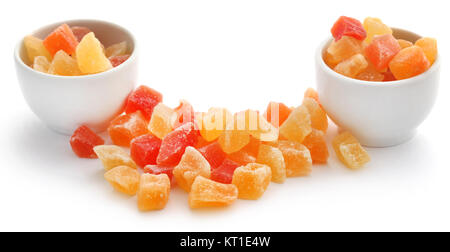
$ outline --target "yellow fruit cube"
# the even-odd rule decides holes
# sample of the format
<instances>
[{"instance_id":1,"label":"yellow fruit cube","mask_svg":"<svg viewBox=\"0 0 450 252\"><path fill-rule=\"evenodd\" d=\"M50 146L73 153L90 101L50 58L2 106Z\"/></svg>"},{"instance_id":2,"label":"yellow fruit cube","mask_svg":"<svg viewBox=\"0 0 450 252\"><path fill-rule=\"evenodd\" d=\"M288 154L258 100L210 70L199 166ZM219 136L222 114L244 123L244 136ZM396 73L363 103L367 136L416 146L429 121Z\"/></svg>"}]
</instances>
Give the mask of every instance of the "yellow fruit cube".
<instances>
[{"instance_id":1,"label":"yellow fruit cube","mask_svg":"<svg viewBox=\"0 0 450 252\"><path fill-rule=\"evenodd\" d=\"M363 25L363 26L367 33L367 38L366 36L365 43L370 44L375 36L388 34L392 34L393 32L391 28L386 25L378 18L369 17L364 20Z\"/></svg>"},{"instance_id":2,"label":"yellow fruit cube","mask_svg":"<svg viewBox=\"0 0 450 252\"><path fill-rule=\"evenodd\" d=\"M105 53L107 58L108 57L121 56L127 54L128 48L127 42L125 41L115 44L112 45L106 48Z\"/></svg>"},{"instance_id":3,"label":"yellow fruit cube","mask_svg":"<svg viewBox=\"0 0 450 252\"><path fill-rule=\"evenodd\" d=\"M308 110L306 106L302 105L294 109L289 116L285 121L279 128L280 135L286 139L299 142L299 143L303 142L304 138L310 134L312 130L311 121L311 117Z\"/></svg>"},{"instance_id":4,"label":"yellow fruit cube","mask_svg":"<svg viewBox=\"0 0 450 252\"><path fill-rule=\"evenodd\" d=\"M94 151L102 162L104 167L107 171L118 166L126 166L130 167L134 169L137 169L137 165L135 163L131 158L127 152L126 152L120 147L113 145L100 145L94 147Z\"/></svg>"},{"instance_id":5,"label":"yellow fruit cube","mask_svg":"<svg viewBox=\"0 0 450 252\"><path fill-rule=\"evenodd\" d=\"M159 138L162 139L173 130L173 126L177 117L177 115L175 111L171 108L161 103L159 103L154 109L148 127L149 131Z\"/></svg>"},{"instance_id":6,"label":"yellow fruit cube","mask_svg":"<svg viewBox=\"0 0 450 252\"><path fill-rule=\"evenodd\" d=\"M277 143L276 146L282 152L285 163L286 169L286 173L287 177L292 177L307 176L311 173L312 169L312 158L310 152L306 146L297 142L291 141L282 140Z\"/></svg>"},{"instance_id":7,"label":"yellow fruit cube","mask_svg":"<svg viewBox=\"0 0 450 252\"><path fill-rule=\"evenodd\" d=\"M152 174L143 174L140 179L140 183L139 188L137 194L137 201L139 210L144 211L159 210L163 209L166 205L169 199L170 191L170 186L171 188L169 177L165 174L156 175Z\"/></svg>"},{"instance_id":8,"label":"yellow fruit cube","mask_svg":"<svg viewBox=\"0 0 450 252\"><path fill-rule=\"evenodd\" d=\"M210 178L211 172L211 167L209 163L199 151L194 148L189 146L186 149L178 165L173 169L173 175L177 182L180 187L186 191L190 192L192 184L197 176L202 176L206 178Z\"/></svg>"},{"instance_id":9,"label":"yellow fruit cube","mask_svg":"<svg viewBox=\"0 0 450 252\"><path fill-rule=\"evenodd\" d=\"M279 183L284 183L286 179L286 168L284 158L282 152L278 148L263 144L262 143L259 147L258 157L257 155L256 163L262 164L266 165L270 167L272 172L272 182Z\"/></svg>"},{"instance_id":10,"label":"yellow fruit cube","mask_svg":"<svg viewBox=\"0 0 450 252\"><path fill-rule=\"evenodd\" d=\"M78 63L79 68L83 74L93 74L103 72L108 70L112 68L112 66L109 60L105 55L103 51L102 45L99 40L95 36L92 32L84 36L78 45L76 49L76 55Z\"/></svg>"},{"instance_id":11,"label":"yellow fruit cube","mask_svg":"<svg viewBox=\"0 0 450 252\"><path fill-rule=\"evenodd\" d=\"M312 128L319 130L325 133L327 133L326 132L328 128L328 119L327 115L325 111L314 98L305 98L303 102L303 105L307 108L310 115Z\"/></svg>"},{"instance_id":12,"label":"yellow fruit cube","mask_svg":"<svg viewBox=\"0 0 450 252\"><path fill-rule=\"evenodd\" d=\"M137 191L139 186L140 176L139 172L135 169L131 168L127 166L118 166L108 171L104 174L104 178L109 182L114 189L118 191L131 196L135 195Z\"/></svg>"},{"instance_id":13,"label":"yellow fruit cube","mask_svg":"<svg viewBox=\"0 0 450 252\"><path fill-rule=\"evenodd\" d=\"M211 207L221 207L230 205L237 199L238 195L238 190L236 186L232 184L224 184L216 182L201 176L197 176L192 186L191 190L189 194L189 206L194 209L196 208Z\"/></svg>"},{"instance_id":14,"label":"yellow fruit cube","mask_svg":"<svg viewBox=\"0 0 450 252\"><path fill-rule=\"evenodd\" d=\"M236 185L238 189L238 199L257 200L263 195L270 183L272 174L269 166L261 164L254 163L250 163L245 166L238 167L234 172L232 180L232 184Z\"/></svg>"},{"instance_id":15,"label":"yellow fruit cube","mask_svg":"<svg viewBox=\"0 0 450 252\"><path fill-rule=\"evenodd\" d=\"M355 55L363 52L363 45L361 41L349 36L343 36L339 41L333 41L327 49L324 56L324 60L329 67L334 68L338 64L343 61Z\"/></svg>"},{"instance_id":16,"label":"yellow fruit cube","mask_svg":"<svg viewBox=\"0 0 450 252\"><path fill-rule=\"evenodd\" d=\"M65 76L77 76L81 75L81 71L80 71L76 60L65 52L66 51L60 50L55 54L52 62L49 67L48 72L50 74Z\"/></svg>"},{"instance_id":17,"label":"yellow fruit cube","mask_svg":"<svg viewBox=\"0 0 450 252\"><path fill-rule=\"evenodd\" d=\"M365 70L369 66L368 62L365 57L361 54L356 54L350 58L338 64L334 69L336 72L348 77L353 78L354 78L359 74Z\"/></svg>"},{"instance_id":18,"label":"yellow fruit cube","mask_svg":"<svg viewBox=\"0 0 450 252\"><path fill-rule=\"evenodd\" d=\"M33 65L33 69L40 72L47 73L48 73L50 67L50 63L46 57L42 56L36 56L34 59Z\"/></svg>"},{"instance_id":19,"label":"yellow fruit cube","mask_svg":"<svg viewBox=\"0 0 450 252\"><path fill-rule=\"evenodd\" d=\"M51 54L48 51L43 44L42 40L30 35L25 37L23 41L27 54L29 62L29 64L33 64L34 61L37 56L43 56L49 61L47 62L51 62L52 58Z\"/></svg>"},{"instance_id":20,"label":"yellow fruit cube","mask_svg":"<svg viewBox=\"0 0 450 252\"><path fill-rule=\"evenodd\" d=\"M339 160L343 163L349 168L354 169L358 169L365 165L366 163L370 161L370 157L364 148L360 144L358 140L352 135L348 132L343 132L334 138L332 142L333 147Z\"/></svg>"}]
</instances>

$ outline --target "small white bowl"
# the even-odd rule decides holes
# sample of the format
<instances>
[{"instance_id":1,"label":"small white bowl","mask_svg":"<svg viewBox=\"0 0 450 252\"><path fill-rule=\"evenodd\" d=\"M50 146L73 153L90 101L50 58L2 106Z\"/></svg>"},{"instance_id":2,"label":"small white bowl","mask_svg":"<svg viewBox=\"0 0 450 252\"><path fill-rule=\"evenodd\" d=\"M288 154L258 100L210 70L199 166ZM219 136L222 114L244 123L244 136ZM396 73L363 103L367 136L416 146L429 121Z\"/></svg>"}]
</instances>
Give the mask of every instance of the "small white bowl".
<instances>
[{"instance_id":1,"label":"small white bowl","mask_svg":"<svg viewBox=\"0 0 450 252\"><path fill-rule=\"evenodd\" d=\"M86 125L95 131L100 132L105 130L110 120L122 112L127 97L137 84L137 54L136 41L131 33L125 29L115 24L97 20L70 20L49 25L35 31L32 35L42 39L62 23L66 23L70 26L85 26L93 31L105 47L126 40L132 53L127 61L120 65L103 73L80 76L59 76L42 73L34 70L30 67L22 39L17 45L14 56L18 80L25 99L32 111L50 128L60 133L70 135L79 125Z\"/></svg>"},{"instance_id":2,"label":"small white bowl","mask_svg":"<svg viewBox=\"0 0 450 252\"><path fill-rule=\"evenodd\" d=\"M327 39L318 49L316 55L316 73L318 93L322 104L333 122L343 129L348 130L358 138L363 145L370 147L386 147L401 144L414 136L416 129L426 118L435 103L438 91L440 64L439 55L432 67L426 72L418 76L408 79L389 82L371 82L352 79L335 72L326 65L323 59L323 55L327 47L333 39ZM414 42L421 37L413 33L400 29L393 29L395 38L408 40Z\"/></svg>"}]
</instances>

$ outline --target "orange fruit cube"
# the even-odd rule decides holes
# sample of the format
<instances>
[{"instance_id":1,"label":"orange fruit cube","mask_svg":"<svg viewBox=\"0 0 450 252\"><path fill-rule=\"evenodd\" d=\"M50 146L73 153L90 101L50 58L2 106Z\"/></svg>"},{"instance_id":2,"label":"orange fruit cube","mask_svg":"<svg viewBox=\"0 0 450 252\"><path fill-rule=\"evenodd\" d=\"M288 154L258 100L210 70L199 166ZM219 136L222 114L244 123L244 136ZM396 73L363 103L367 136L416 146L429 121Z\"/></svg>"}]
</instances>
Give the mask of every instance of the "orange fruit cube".
<instances>
[{"instance_id":1,"label":"orange fruit cube","mask_svg":"<svg viewBox=\"0 0 450 252\"><path fill-rule=\"evenodd\" d=\"M308 108L303 105L294 109L284 123L280 127L279 131L280 135L286 139L299 142L299 143L303 142L304 138L311 133L312 129L311 122L311 117Z\"/></svg>"},{"instance_id":2,"label":"orange fruit cube","mask_svg":"<svg viewBox=\"0 0 450 252\"><path fill-rule=\"evenodd\" d=\"M307 136L303 142L303 146L304 145L309 149L313 163L327 163L329 156L328 148L326 143L325 136L323 132L319 130L313 129L313 130L310 135Z\"/></svg>"},{"instance_id":3,"label":"orange fruit cube","mask_svg":"<svg viewBox=\"0 0 450 252\"><path fill-rule=\"evenodd\" d=\"M191 190L189 194L189 206L194 209L198 208L211 207L222 207L230 205L237 199L238 195L238 190L236 186L232 184L224 184L216 182L198 175L193 182Z\"/></svg>"},{"instance_id":4,"label":"orange fruit cube","mask_svg":"<svg viewBox=\"0 0 450 252\"><path fill-rule=\"evenodd\" d=\"M272 176L271 181L277 183L284 183L286 179L286 168L283 155L281 151L278 148L263 144L259 147L259 152L256 161L258 163L266 165L270 167L272 172Z\"/></svg>"},{"instance_id":5,"label":"orange fruit cube","mask_svg":"<svg viewBox=\"0 0 450 252\"><path fill-rule=\"evenodd\" d=\"M292 177L307 176L311 173L312 169L312 158L309 150L304 145L299 143L300 142L282 140L277 143L276 147L282 152L285 163L286 169L286 177Z\"/></svg>"},{"instance_id":6,"label":"orange fruit cube","mask_svg":"<svg viewBox=\"0 0 450 252\"><path fill-rule=\"evenodd\" d=\"M149 131L159 138L162 139L173 130L174 123L177 118L176 112L171 108L167 106L160 102L154 109L148 127Z\"/></svg>"},{"instance_id":7,"label":"orange fruit cube","mask_svg":"<svg viewBox=\"0 0 450 252\"><path fill-rule=\"evenodd\" d=\"M33 63L34 62L36 57L41 56L45 57L50 63L52 59L52 56L45 47L42 40L30 35L25 37L23 41L27 54L29 62L29 63Z\"/></svg>"},{"instance_id":8,"label":"orange fruit cube","mask_svg":"<svg viewBox=\"0 0 450 252\"><path fill-rule=\"evenodd\" d=\"M361 54L356 54L350 58L339 63L334 69L334 71L345 76L352 78L354 78L368 67L368 63L365 57Z\"/></svg>"},{"instance_id":9,"label":"orange fruit cube","mask_svg":"<svg viewBox=\"0 0 450 252\"><path fill-rule=\"evenodd\" d=\"M333 147L339 160L349 168L354 169L358 169L365 165L366 163L370 161L370 157L364 148L360 144L358 140L352 135L348 132L343 132L334 138L332 142Z\"/></svg>"},{"instance_id":10,"label":"orange fruit cube","mask_svg":"<svg viewBox=\"0 0 450 252\"><path fill-rule=\"evenodd\" d=\"M130 114L121 115L115 118L110 124L108 128L108 132L110 136L113 143L120 146L129 147L131 140L139 136L144 135L148 133L147 122L141 112L137 110L137 112Z\"/></svg>"},{"instance_id":11,"label":"orange fruit cube","mask_svg":"<svg viewBox=\"0 0 450 252\"><path fill-rule=\"evenodd\" d=\"M211 166L205 158L199 151L192 147L188 146L185 151L178 165L173 169L173 175L177 182L180 187L186 191L189 192L194 181L197 176L202 176L206 178L210 178L211 172Z\"/></svg>"},{"instance_id":12,"label":"orange fruit cube","mask_svg":"<svg viewBox=\"0 0 450 252\"><path fill-rule=\"evenodd\" d=\"M270 167L266 165L254 163L250 163L245 166L238 167L234 172L232 182L238 189L238 199L256 200L260 198L264 193L269 185L271 180L271 176L272 176Z\"/></svg>"},{"instance_id":13,"label":"orange fruit cube","mask_svg":"<svg viewBox=\"0 0 450 252\"><path fill-rule=\"evenodd\" d=\"M105 56L102 45L98 39L95 36L93 32L91 32L84 36L76 48L76 55L79 68L83 74L94 74L106 71L112 68L112 65L109 59Z\"/></svg>"},{"instance_id":14,"label":"orange fruit cube","mask_svg":"<svg viewBox=\"0 0 450 252\"><path fill-rule=\"evenodd\" d=\"M310 115L311 121L311 125L313 129L317 129L323 131L325 134L328 128L328 119L327 115L325 111L315 99L309 98L305 98L303 102L303 106L307 108Z\"/></svg>"},{"instance_id":15,"label":"orange fruit cube","mask_svg":"<svg viewBox=\"0 0 450 252\"><path fill-rule=\"evenodd\" d=\"M376 70L383 72L387 69L389 63L396 55L396 54L400 52L401 48L397 40L390 33L385 35L377 36L373 40L365 49L365 53L368 60L372 63Z\"/></svg>"},{"instance_id":16,"label":"orange fruit cube","mask_svg":"<svg viewBox=\"0 0 450 252\"><path fill-rule=\"evenodd\" d=\"M171 188L169 177L165 174L161 174L157 175L151 174L146 173L141 175L139 188L137 194L137 201L138 207L140 211L146 211L159 210L164 209L169 199L170 191L170 186Z\"/></svg>"},{"instance_id":17,"label":"orange fruit cube","mask_svg":"<svg viewBox=\"0 0 450 252\"><path fill-rule=\"evenodd\" d=\"M130 167L134 169L138 169L136 164L129 155L129 154L119 147L114 145L98 145L93 148L95 153L101 161L104 167L107 171L112 169L118 166L125 166Z\"/></svg>"},{"instance_id":18,"label":"orange fruit cube","mask_svg":"<svg viewBox=\"0 0 450 252\"><path fill-rule=\"evenodd\" d=\"M274 126L278 128L288 117L292 111L289 107L282 103L274 102L270 102L264 114L265 119L268 121Z\"/></svg>"},{"instance_id":19,"label":"orange fruit cube","mask_svg":"<svg viewBox=\"0 0 450 252\"><path fill-rule=\"evenodd\" d=\"M44 45L50 54L53 55L57 53L58 51L62 50L66 52L67 54L72 55L75 53L76 48L78 44L78 40L77 39L70 28L67 24L63 24L58 27L50 34L46 38L43 42Z\"/></svg>"},{"instance_id":20,"label":"orange fruit cube","mask_svg":"<svg viewBox=\"0 0 450 252\"><path fill-rule=\"evenodd\" d=\"M389 65L390 70L396 79L399 80L410 78L421 74L428 70L430 66L430 63L425 54L422 48L417 46L412 46L401 50L392 60Z\"/></svg>"},{"instance_id":21,"label":"orange fruit cube","mask_svg":"<svg viewBox=\"0 0 450 252\"><path fill-rule=\"evenodd\" d=\"M438 53L437 44L437 40L433 38L432 38L424 37L426 38L422 38L416 41L415 45L418 46L423 49L424 52L431 65L435 62Z\"/></svg>"},{"instance_id":22,"label":"orange fruit cube","mask_svg":"<svg viewBox=\"0 0 450 252\"><path fill-rule=\"evenodd\" d=\"M104 178L109 182L114 189L122 193L132 196L136 195L139 186L140 176L139 172L137 170L127 166L118 166L108 171L104 174Z\"/></svg>"}]
</instances>

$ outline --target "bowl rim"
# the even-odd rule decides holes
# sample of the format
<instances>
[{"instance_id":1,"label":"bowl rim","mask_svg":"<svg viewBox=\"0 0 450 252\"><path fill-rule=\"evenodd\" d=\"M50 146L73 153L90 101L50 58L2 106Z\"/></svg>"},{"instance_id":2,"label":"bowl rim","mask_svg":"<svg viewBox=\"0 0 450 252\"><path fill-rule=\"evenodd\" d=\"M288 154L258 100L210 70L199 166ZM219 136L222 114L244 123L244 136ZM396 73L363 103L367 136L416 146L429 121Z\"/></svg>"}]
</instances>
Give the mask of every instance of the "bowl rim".
<instances>
[{"instance_id":1,"label":"bowl rim","mask_svg":"<svg viewBox=\"0 0 450 252\"><path fill-rule=\"evenodd\" d=\"M381 88L384 87L390 87L394 86L407 85L413 83L417 81L421 81L428 78L428 76L434 74L440 67L440 56L439 51L434 63L428 70L423 73L408 79L398 80L386 82L380 82L360 80L351 78L338 73L334 71L324 62L323 55L324 50L326 45L330 43L334 39L330 36L320 44L316 51L316 61L321 68L328 74L333 76L336 78L340 78L346 80L345 83L349 85L362 85ZM408 30L403 29L399 28L391 27L392 30L397 30L410 33L417 36L422 37L422 36Z\"/></svg>"},{"instance_id":2,"label":"bowl rim","mask_svg":"<svg viewBox=\"0 0 450 252\"><path fill-rule=\"evenodd\" d=\"M103 72L98 73L94 74L90 74L77 76L69 76L55 75L34 70L34 69L26 64L25 63L20 56L20 52L23 44L23 37L17 43L14 52L14 58L17 63L22 67L35 74L40 75L43 77L58 79L71 80L77 80L102 78L105 75L111 74L122 69L136 60L137 56L138 45L134 35L127 29L122 26L115 23L103 20L97 19L70 19L52 23L47 25L42 26L39 28L34 30L29 34L33 34L43 29L51 27L60 25L66 23L88 22L95 23L101 23L109 25L121 30L125 31L133 43L134 47L128 59L124 62L118 66Z\"/></svg>"}]
</instances>

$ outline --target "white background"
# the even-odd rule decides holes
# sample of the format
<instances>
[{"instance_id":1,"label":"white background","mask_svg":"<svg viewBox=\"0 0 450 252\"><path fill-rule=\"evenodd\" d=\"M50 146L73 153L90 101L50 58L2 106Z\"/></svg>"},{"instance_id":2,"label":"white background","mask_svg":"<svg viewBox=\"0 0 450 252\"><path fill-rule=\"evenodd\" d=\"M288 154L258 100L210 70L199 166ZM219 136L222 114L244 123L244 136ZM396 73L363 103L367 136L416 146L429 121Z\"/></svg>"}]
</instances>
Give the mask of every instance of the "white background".
<instances>
[{"instance_id":1,"label":"white background","mask_svg":"<svg viewBox=\"0 0 450 252\"><path fill-rule=\"evenodd\" d=\"M446 61L449 57L448 12L445 1L279 1L248 0L206 1L88 1L78 0L70 4L54 1L11 1L1 7L0 72L2 76L0 98L2 110L0 129L0 231L103 231L377 231L450 230L450 219L449 112L449 77ZM440 94L433 112L421 126L415 138L401 146L379 149L368 149L373 161L360 171L350 171L338 163L332 150L328 166L315 166L311 177L290 179L283 185L271 184L265 195L258 201L238 201L229 208L215 210L193 211L189 209L186 194L179 189L173 190L167 207L164 211L142 213L137 210L135 198L129 198L115 193L103 178L103 169L99 161L78 159L71 151L68 137L56 134L46 128L30 110L23 99L16 79L13 61L13 49L19 39L41 26L66 19L95 18L116 22L130 29L137 37L140 47L140 84L146 84L164 93L166 105L175 106L182 97L190 101L198 111L214 106L225 106L235 111L250 108L263 110L270 100L282 101L291 106L300 105L304 89L315 86L314 52L318 44L328 36L331 25L341 15L352 16L362 20L367 16L375 16L392 26L412 30L419 34L437 37L443 62ZM333 126L327 136L330 140L337 132Z\"/></svg>"}]
</instances>

